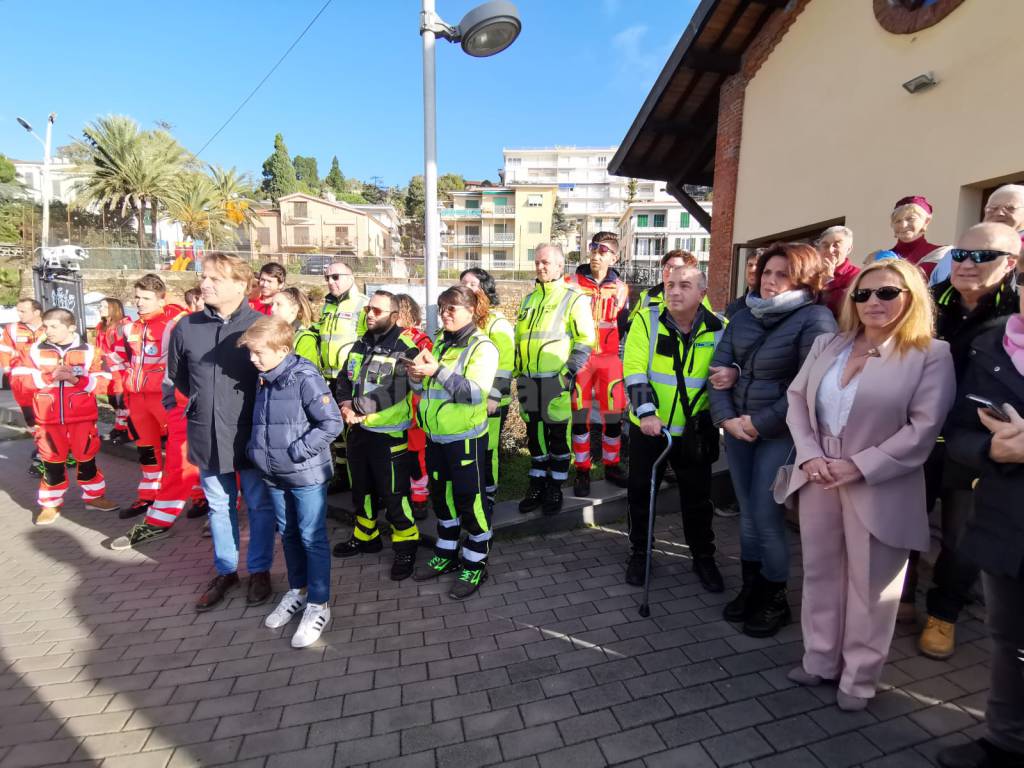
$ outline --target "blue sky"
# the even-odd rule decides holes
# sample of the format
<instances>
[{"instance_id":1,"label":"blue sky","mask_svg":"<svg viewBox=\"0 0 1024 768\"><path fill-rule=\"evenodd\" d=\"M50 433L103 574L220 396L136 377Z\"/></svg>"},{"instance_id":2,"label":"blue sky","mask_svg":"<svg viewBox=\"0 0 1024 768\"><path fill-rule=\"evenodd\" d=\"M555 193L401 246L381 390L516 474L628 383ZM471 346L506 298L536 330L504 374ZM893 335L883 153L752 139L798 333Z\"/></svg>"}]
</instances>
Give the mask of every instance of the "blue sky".
<instances>
[{"instance_id":1,"label":"blue sky","mask_svg":"<svg viewBox=\"0 0 1024 768\"><path fill-rule=\"evenodd\" d=\"M19 159L40 156L40 146L14 122L17 114L42 127L49 112L56 110L55 145L69 142L87 122L106 114L128 114L148 128L157 120L170 122L178 139L193 152L206 142L312 18L324 0L180 0L122 6L63 0L43 4L30 0L0 0L0 17L6 30L3 98L0 102L0 152ZM518 0L524 32L511 48L490 59L472 59L442 40L438 45L438 144L440 171L496 179L503 146L610 145L619 143L695 8L696 0ZM203 159L258 175L277 131L283 134L290 153L317 156L322 176L337 153L343 172L366 180L378 175L384 184L403 184L422 169L422 103L418 0L335 0L265 85L203 154ZM437 0L438 12L453 25L480 0Z\"/></svg>"}]
</instances>

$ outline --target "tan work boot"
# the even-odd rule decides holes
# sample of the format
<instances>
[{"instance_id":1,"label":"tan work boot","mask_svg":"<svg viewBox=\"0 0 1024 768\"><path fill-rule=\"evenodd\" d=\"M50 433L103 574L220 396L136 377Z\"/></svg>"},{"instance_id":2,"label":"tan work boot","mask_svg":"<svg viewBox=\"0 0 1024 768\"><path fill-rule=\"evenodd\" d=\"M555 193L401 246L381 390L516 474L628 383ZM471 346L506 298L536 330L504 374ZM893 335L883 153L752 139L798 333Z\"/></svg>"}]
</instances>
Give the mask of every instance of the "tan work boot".
<instances>
[{"instance_id":1,"label":"tan work boot","mask_svg":"<svg viewBox=\"0 0 1024 768\"><path fill-rule=\"evenodd\" d=\"M938 660L944 660L950 658L955 653L955 624L941 620L932 616L928 616L926 626L919 638L918 646L921 653L930 658Z\"/></svg>"},{"instance_id":2,"label":"tan work boot","mask_svg":"<svg viewBox=\"0 0 1024 768\"><path fill-rule=\"evenodd\" d=\"M60 515L60 507L43 507L39 513L35 521L35 525L50 525L56 522Z\"/></svg>"},{"instance_id":3,"label":"tan work boot","mask_svg":"<svg viewBox=\"0 0 1024 768\"><path fill-rule=\"evenodd\" d=\"M86 501L83 505L88 509L104 512L112 512L120 509L119 505L111 501L104 496Z\"/></svg>"}]
</instances>

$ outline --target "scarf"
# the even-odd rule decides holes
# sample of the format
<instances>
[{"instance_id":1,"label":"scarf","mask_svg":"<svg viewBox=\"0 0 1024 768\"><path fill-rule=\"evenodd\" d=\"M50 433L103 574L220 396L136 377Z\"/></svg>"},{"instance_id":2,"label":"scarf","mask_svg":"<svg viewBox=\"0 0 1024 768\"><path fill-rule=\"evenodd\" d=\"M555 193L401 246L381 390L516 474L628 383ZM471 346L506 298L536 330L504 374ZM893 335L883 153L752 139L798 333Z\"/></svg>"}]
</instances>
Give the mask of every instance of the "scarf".
<instances>
[{"instance_id":1,"label":"scarf","mask_svg":"<svg viewBox=\"0 0 1024 768\"><path fill-rule=\"evenodd\" d=\"M1024 316L1016 314L1008 318L1003 343L1003 347L1019 374L1024 376Z\"/></svg>"},{"instance_id":2,"label":"scarf","mask_svg":"<svg viewBox=\"0 0 1024 768\"><path fill-rule=\"evenodd\" d=\"M787 314L803 306L812 303L813 297L808 289L796 289L783 292L770 299L763 299L755 293L749 293L746 298L746 304L754 317L760 320L770 316L777 316Z\"/></svg>"}]
</instances>

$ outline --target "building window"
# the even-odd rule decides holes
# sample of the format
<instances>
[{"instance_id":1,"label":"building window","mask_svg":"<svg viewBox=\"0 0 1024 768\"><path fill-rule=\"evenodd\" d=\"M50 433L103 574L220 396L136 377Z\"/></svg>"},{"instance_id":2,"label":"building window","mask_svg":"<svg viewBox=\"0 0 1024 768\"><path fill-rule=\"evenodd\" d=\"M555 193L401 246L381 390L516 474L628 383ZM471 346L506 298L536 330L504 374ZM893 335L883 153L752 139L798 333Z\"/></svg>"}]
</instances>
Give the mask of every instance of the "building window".
<instances>
[{"instance_id":1,"label":"building window","mask_svg":"<svg viewBox=\"0 0 1024 768\"><path fill-rule=\"evenodd\" d=\"M58 199L61 195L61 183L57 180L52 180L52 196Z\"/></svg>"},{"instance_id":2,"label":"building window","mask_svg":"<svg viewBox=\"0 0 1024 768\"><path fill-rule=\"evenodd\" d=\"M653 241L652 255L660 256L664 255L665 251L666 242L666 238L654 238Z\"/></svg>"},{"instance_id":3,"label":"building window","mask_svg":"<svg viewBox=\"0 0 1024 768\"><path fill-rule=\"evenodd\" d=\"M597 164L602 165L607 165L607 156L597 156L596 160Z\"/></svg>"},{"instance_id":4,"label":"building window","mask_svg":"<svg viewBox=\"0 0 1024 768\"><path fill-rule=\"evenodd\" d=\"M294 202L293 205L293 213L294 217L299 218L307 218L307 202Z\"/></svg>"},{"instance_id":5,"label":"building window","mask_svg":"<svg viewBox=\"0 0 1024 768\"><path fill-rule=\"evenodd\" d=\"M270 237L270 229L267 227L260 227L256 229L258 242L262 246L270 246L271 242Z\"/></svg>"},{"instance_id":6,"label":"building window","mask_svg":"<svg viewBox=\"0 0 1024 768\"><path fill-rule=\"evenodd\" d=\"M701 251L706 253L709 249L709 238L701 238Z\"/></svg>"},{"instance_id":7,"label":"building window","mask_svg":"<svg viewBox=\"0 0 1024 768\"><path fill-rule=\"evenodd\" d=\"M650 256L650 239L646 238L638 238L635 242L635 255L642 256Z\"/></svg>"},{"instance_id":8,"label":"building window","mask_svg":"<svg viewBox=\"0 0 1024 768\"><path fill-rule=\"evenodd\" d=\"M690 214L684 211L680 213L680 228L688 228L690 225Z\"/></svg>"},{"instance_id":9,"label":"building window","mask_svg":"<svg viewBox=\"0 0 1024 768\"><path fill-rule=\"evenodd\" d=\"M637 219L636 226L639 228L644 228L648 227L648 222L649 218L647 214L638 214Z\"/></svg>"},{"instance_id":10,"label":"building window","mask_svg":"<svg viewBox=\"0 0 1024 768\"><path fill-rule=\"evenodd\" d=\"M528 234L543 234L543 223L538 221L529 221L528 224Z\"/></svg>"},{"instance_id":11,"label":"building window","mask_svg":"<svg viewBox=\"0 0 1024 768\"><path fill-rule=\"evenodd\" d=\"M24 177L24 183L27 187L31 188L35 188L35 175L30 172L25 172Z\"/></svg>"},{"instance_id":12,"label":"building window","mask_svg":"<svg viewBox=\"0 0 1024 768\"><path fill-rule=\"evenodd\" d=\"M294 243L297 245L310 245L309 232L309 227L303 226L294 227Z\"/></svg>"},{"instance_id":13,"label":"building window","mask_svg":"<svg viewBox=\"0 0 1024 768\"><path fill-rule=\"evenodd\" d=\"M492 258L493 262L498 263L502 263L507 262L508 258L508 251L504 250L494 250L492 253Z\"/></svg>"},{"instance_id":14,"label":"building window","mask_svg":"<svg viewBox=\"0 0 1024 768\"><path fill-rule=\"evenodd\" d=\"M527 257L528 261L534 261L535 255L535 249L531 249L533 248L527 250Z\"/></svg>"},{"instance_id":15,"label":"building window","mask_svg":"<svg viewBox=\"0 0 1024 768\"><path fill-rule=\"evenodd\" d=\"M335 238L336 244L347 244L349 241L349 226L335 226Z\"/></svg>"},{"instance_id":16,"label":"building window","mask_svg":"<svg viewBox=\"0 0 1024 768\"><path fill-rule=\"evenodd\" d=\"M531 207L541 207L543 204L543 196L538 194L531 194L527 196L526 206Z\"/></svg>"},{"instance_id":17,"label":"building window","mask_svg":"<svg viewBox=\"0 0 1024 768\"><path fill-rule=\"evenodd\" d=\"M603 219L601 218L595 218L594 221L594 225L596 230L600 231L602 229L603 225Z\"/></svg>"},{"instance_id":18,"label":"building window","mask_svg":"<svg viewBox=\"0 0 1024 768\"><path fill-rule=\"evenodd\" d=\"M507 161L510 167L516 167L520 166L522 162L522 158L518 157L509 157Z\"/></svg>"},{"instance_id":19,"label":"building window","mask_svg":"<svg viewBox=\"0 0 1024 768\"><path fill-rule=\"evenodd\" d=\"M467 209L480 209L480 201L476 199L466 199L463 206Z\"/></svg>"},{"instance_id":20,"label":"building window","mask_svg":"<svg viewBox=\"0 0 1024 768\"><path fill-rule=\"evenodd\" d=\"M653 216L653 226L657 228L661 228L665 227L666 221L666 215L663 213L654 213Z\"/></svg>"},{"instance_id":21,"label":"building window","mask_svg":"<svg viewBox=\"0 0 1024 768\"><path fill-rule=\"evenodd\" d=\"M696 238L692 237L683 238L683 249L692 252L696 250Z\"/></svg>"},{"instance_id":22,"label":"building window","mask_svg":"<svg viewBox=\"0 0 1024 768\"><path fill-rule=\"evenodd\" d=\"M493 197L493 204L496 206L508 206L508 197Z\"/></svg>"},{"instance_id":23,"label":"building window","mask_svg":"<svg viewBox=\"0 0 1024 768\"><path fill-rule=\"evenodd\" d=\"M504 234L508 231L508 225L504 222L496 222L493 226L493 234Z\"/></svg>"},{"instance_id":24,"label":"building window","mask_svg":"<svg viewBox=\"0 0 1024 768\"><path fill-rule=\"evenodd\" d=\"M676 237L674 240L674 250L678 250L682 249L682 238Z\"/></svg>"}]
</instances>

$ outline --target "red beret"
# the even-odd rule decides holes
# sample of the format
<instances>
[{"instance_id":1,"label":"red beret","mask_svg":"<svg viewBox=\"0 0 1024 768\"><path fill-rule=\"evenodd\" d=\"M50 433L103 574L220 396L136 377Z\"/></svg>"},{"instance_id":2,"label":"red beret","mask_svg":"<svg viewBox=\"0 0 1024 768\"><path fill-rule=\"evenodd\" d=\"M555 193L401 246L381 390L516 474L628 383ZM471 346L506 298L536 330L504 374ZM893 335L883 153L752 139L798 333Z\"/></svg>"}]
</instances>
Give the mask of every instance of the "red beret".
<instances>
[{"instance_id":1,"label":"red beret","mask_svg":"<svg viewBox=\"0 0 1024 768\"><path fill-rule=\"evenodd\" d=\"M932 206L925 196L908 196L900 199L894 205L893 210L905 205L912 204L919 206L923 209L930 215L934 212Z\"/></svg>"}]
</instances>

